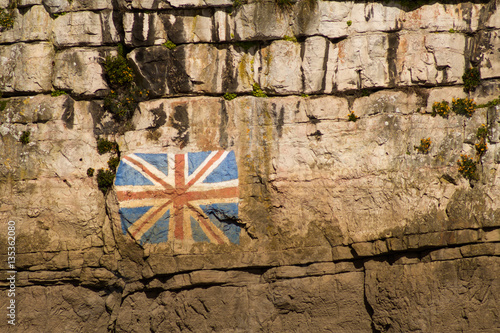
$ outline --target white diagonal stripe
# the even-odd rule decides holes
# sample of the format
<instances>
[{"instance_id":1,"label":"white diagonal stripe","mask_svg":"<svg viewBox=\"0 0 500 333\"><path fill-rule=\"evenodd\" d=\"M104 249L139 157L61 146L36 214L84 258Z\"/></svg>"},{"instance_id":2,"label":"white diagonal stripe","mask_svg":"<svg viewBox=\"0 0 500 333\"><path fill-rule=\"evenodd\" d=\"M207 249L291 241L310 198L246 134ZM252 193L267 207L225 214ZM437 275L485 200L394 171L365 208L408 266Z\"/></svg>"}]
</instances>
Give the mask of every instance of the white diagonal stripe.
<instances>
[{"instance_id":1,"label":"white diagonal stripe","mask_svg":"<svg viewBox=\"0 0 500 333\"><path fill-rule=\"evenodd\" d=\"M207 157L198 167L191 175L186 178L186 183L187 183L196 177L206 165L212 158L214 156L219 152L217 151L212 151ZM187 168L186 171L185 175L188 175Z\"/></svg>"}]
</instances>

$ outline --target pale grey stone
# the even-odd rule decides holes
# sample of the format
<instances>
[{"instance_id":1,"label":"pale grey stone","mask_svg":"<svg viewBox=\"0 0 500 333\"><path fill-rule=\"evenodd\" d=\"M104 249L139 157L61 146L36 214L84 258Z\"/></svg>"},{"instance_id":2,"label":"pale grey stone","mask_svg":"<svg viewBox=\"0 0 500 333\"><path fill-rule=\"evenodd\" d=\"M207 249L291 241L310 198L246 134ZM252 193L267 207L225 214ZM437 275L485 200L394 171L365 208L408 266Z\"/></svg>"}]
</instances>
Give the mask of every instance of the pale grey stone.
<instances>
[{"instance_id":1,"label":"pale grey stone","mask_svg":"<svg viewBox=\"0 0 500 333\"><path fill-rule=\"evenodd\" d=\"M54 44L59 47L78 46L99 46L105 44L113 44L118 43L120 39L112 17L112 12L104 12L96 13L89 11L71 12L64 15L60 16L54 20L53 34Z\"/></svg>"},{"instance_id":2,"label":"pale grey stone","mask_svg":"<svg viewBox=\"0 0 500 333\"><path fill-rule=\"evenodd\" d=\"M23 93L30 92L46 92L51 90L52 62L54 58L54 51L51 43L18 43L15 44L0 46L0 89L4 92L19 92Z\"/></svg>"},{"instance_id":3,"label":"pale grey stone","mask_svg":"<svg viewBox=\"0 0 500 333\"><path fill-rule=\"evenodd\" d=\"M103 68L101 64L104 57L99 50L83 48L72 48L58 52L55 58L53 84L57 89L70 90L75 94L88 95L93 95L108 90L108 86L105 80Z\"/></svg>"}]
</instances>

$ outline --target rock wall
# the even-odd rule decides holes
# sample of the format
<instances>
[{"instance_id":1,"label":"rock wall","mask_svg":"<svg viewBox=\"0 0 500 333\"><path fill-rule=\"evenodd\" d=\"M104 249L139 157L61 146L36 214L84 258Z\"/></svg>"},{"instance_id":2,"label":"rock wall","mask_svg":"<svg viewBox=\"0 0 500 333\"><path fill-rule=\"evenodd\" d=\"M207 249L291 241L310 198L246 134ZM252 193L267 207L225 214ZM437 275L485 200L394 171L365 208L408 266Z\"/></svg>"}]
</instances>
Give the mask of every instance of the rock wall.
<instances>
[{"instance_id":1,"label":"rock wall","mask_svg":"<svg viewBox=\"0 0 500 333\"><path fill-rule=\"evenodd\" d=\"M1 16L13 18L13 25L0 27L0 221L2 332L311 332L494 332L500 330L500 105L500 1L456 1L294 1L166 0L0 0ZM157 238L139 239L126 225L121 182L107 190L88 169L111 169L111 159L121 157L119 169L128 165L125 156L180 156L209 151L234 151L237 171L237 216L227 217L223 211L195 210L222 238L227 226L238 229L237 241L216 243L204 228L195 238L196 218L191 223L193 235L170 230L179 214L164 218ZM106 62L124 55L133 73L132 94L116 93ZM477 107L471 117L449 112L447 119L433 113L435 103L473 97ZM8 221L15 221L15 297L6 297L10 287ZM467 177L457 163L463 153L469 156L477 171ZM465 72L472 67L481 74L479 85L471 88ZM100 155L97 145L104 139L117 143L117 147ZM15 299L15 326L8 324L7 307ZM135 108L124 116L111 111L128 102ZM165 192L161 195L178 200L186 192ZM428 148L420 140L430 138Z\"/></svg>"}]
</instances>

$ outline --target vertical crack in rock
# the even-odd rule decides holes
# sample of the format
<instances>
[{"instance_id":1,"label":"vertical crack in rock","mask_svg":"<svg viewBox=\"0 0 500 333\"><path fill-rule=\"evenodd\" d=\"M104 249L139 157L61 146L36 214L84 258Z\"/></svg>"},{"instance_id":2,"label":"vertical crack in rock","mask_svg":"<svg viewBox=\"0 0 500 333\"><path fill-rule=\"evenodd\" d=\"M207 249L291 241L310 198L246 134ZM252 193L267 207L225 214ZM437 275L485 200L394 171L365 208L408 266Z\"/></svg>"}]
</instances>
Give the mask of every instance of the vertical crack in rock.
<instances>
[{"instance_id":1,"label":"vertical crack in rock","mask_svg":"<svg viewBox=\"0 0 500 333\"><path fill-rule=\"evenodd\" d=\"M227 131L228 119L228 115L226 107L226 103L223 99L220 103L221 103L220 114L219 137L219 144L221 148L226 149L227 149L228 145L228 136Z\"/></svg>"},{"instance_id":2,"label":"vertical crack in rock","mask_svg":"<svg viewBox=\"0 0 500 333\"><path fill-rule=\"evenodd\" d=\"M364 265L363 284L364 285L363 292L363 299L366 310L371 320L371 324L372 332L374 333L378 333L382 332L380 331L375 328L375 324L373 319L374 311L374 310L368 299L367 292L368 294L367 275L367 270L366 265Z\"/></svg>"},{"instance_id":3,"label":"vertical crack in rock","mask_svg":"<svg viewBox=\"0 0 500 333\"><path fill-rule=\"evenodd\" d=\"M68 97L64 103L63 106L65 109L61 119L63 120L65 124L68 129L73 129L74 121L74 105L75 101L70 97Z\"/></svg>"},{"instance_id":4,"label":"vertical crack in rock","mask_svg":"<svg viewBox=\"0 0 500 333\"><path fill-rule=\"evenodd\" d=\"M180 46L172 50L168 50L169 52L167 59L167 84L170 90L177 93L189 92L191 87L189 77L186 72L184 61L185 57L185 52L184 47Z\"/></svg>"},{"instance_id":5,"label":"vertical crack in rock","mask_svg":"<svg viewBox=\"0 0 500 333\"><path fill-rule=\"evenodd\" d=\"M388 73L389 87L393 87L396 85L395 82L398 75L396 63L397 57L397 53L399 45L399 33L388 33L388 38L387 61L388 67Z\"/></svg>"},{"instance_id":6,"label":"vertical crack in rock","mask_svg":"<svg viewBox=\"0 0 500 333\"><path fill-rule=\"evenodd\" d=\"M330 49L330 44L331 42L327 39L325 37L325 52L323 60L323 77L321 87L321 92L326 93L326 84L328 69L328 64Z\"/></svg>"}]
</instances>

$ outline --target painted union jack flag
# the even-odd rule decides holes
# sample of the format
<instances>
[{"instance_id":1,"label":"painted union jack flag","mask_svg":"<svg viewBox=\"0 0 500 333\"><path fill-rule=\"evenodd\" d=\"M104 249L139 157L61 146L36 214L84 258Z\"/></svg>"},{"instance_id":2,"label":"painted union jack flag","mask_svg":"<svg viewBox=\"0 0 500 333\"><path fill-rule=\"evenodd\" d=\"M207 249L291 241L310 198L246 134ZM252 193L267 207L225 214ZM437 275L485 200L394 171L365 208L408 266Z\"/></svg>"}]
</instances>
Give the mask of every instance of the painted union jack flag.
<instances>
[{"instance_id":1,"label":"painted union jack flag","mask_svg":"<svg viewBox=\"0 0 500 333\"><path fill-rule=\"evenodd\" d=\"M125 156L121 160L115 177L115 189L119 201L122 231L142 244L167 242L174 239L186 242L209 242L219 244L239 243L240 227L232 222L238 217L238 172L234 151L211 151L181 154L144 154L138 153Z\"/></svg>"}]
</instances>

